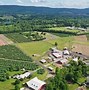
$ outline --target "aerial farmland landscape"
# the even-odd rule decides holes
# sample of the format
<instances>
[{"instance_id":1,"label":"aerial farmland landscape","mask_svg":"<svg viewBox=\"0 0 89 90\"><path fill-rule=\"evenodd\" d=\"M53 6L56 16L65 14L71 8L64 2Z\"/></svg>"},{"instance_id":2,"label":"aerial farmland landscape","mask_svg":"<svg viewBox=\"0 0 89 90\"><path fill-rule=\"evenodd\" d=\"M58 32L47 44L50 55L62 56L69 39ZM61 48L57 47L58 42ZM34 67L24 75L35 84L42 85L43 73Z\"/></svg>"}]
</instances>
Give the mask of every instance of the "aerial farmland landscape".
<instances>
[{"instance_id":1,"label":"aerial farmland landscape","mask_svg":"<svg viewBox=\"0 0 89 90\"><path fill-rule=\"evenodd\" d=\"M1 0L0 3L0 90L89 90L89 1L87 0L80 0L82 1L76 0L64 0L32 0Z\"/></svg>"}]
</instances>

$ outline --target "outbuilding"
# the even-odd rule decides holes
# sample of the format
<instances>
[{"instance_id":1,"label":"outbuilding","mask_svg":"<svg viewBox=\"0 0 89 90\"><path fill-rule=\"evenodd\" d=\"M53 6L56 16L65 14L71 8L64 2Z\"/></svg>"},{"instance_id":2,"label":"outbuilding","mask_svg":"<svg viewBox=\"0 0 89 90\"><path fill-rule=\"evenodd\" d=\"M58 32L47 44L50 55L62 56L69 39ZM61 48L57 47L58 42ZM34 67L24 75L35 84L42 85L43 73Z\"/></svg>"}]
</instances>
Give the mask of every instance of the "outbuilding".
<instances>
[{"instance_id":1,"label":"outbuilding","mask_svg":"<svg viewBox=\"0 0 89 90\"><path fill-rule=\"evenodd\" d=\"M32 74L30 72L26 72L23 74L13 76L13 78L19 79L23 79L28 77Z\"/></svg>"},{"instance_id":2,"label":"outbuilding","mask_svg":"<svg viewBox=\"0 0 89 90\"><path fill-rule=\"evenodd\" d=\"M40 62L44 64L45 62L46 64L46 60L44 59L40 60Z\"/></svg>"},{"instance_id":3,"label":"outbuilding","mask_svg":"<svg viewBox=\"0 0 89 90\"><path fill-rule=\"evenodd\" d=\"M69 55L70 54L68 50L64 50L63 53L63 55Z\"/></svg>"},{"instance_id":4,"label":"outbuilding","mask_svg":"<svg viewBox=\"0 0 89 90\"><path fill-rule=\"evenodd\" d=\"M45 90L46 83L45 82L40 80L36 77L27 82L26 83L29 89L36 90Z\"/></svg>"},{"instance_id":5,"label":"outbuilding","mask_svg":"<svg viewBox=\"0 0 89 90\"><path fill-rule=\"evenodd\" d=\"M63 56L59 53L52 53L53 56L58 59L59 58L61 58Z\"/></svg>"}]
</instances>

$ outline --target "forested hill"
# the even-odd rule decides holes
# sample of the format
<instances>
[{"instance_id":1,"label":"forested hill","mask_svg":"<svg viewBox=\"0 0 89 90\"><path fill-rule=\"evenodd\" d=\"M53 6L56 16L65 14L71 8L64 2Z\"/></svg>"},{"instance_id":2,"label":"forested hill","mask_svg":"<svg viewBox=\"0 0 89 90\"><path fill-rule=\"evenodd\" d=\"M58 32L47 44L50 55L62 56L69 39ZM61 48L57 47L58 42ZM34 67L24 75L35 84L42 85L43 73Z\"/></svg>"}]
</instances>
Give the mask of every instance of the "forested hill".
<instances>
[{"instance_id":1,"label":"forested hill","mask_svg":"<svg viewBox=\"0 0 89 90\"><path fill-rule=\"evenodd\" d=\"M0 5L0 14L49 14L47 15L54 14L62 14L75 15L89 15L89 8L83 9L79 9L65 8L53 8L45 7L41 7L27 6L23 6L9 5Z\"/></svg>"}]
</instances>

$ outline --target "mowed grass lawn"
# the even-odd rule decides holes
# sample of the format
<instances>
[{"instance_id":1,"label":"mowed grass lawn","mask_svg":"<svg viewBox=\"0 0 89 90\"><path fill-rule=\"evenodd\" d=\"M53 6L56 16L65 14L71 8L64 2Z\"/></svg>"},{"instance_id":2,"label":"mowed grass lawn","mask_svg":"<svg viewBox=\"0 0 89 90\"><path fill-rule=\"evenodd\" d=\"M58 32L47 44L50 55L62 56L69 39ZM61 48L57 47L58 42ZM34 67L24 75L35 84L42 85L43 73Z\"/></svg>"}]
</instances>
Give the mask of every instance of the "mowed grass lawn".
<instances>
[{"instance_id":1,"label":"mowed grass lawn","mask_svg":"<svg viewBox=\"0 0 89 90\"><path fill-rule=\"evenodd\" d=\"M18 47L24 52L28 55L32 56L34 54L38 54L36 55L40 56L44 55L52 46L53 48L52 44L49 43L44 41L37 41L35 42L25 43L21 43L17 44L17 48Z\"/></svg>"},{"instance_id":2,"label":"mowed grass lawn","mask_svg":"<svg viewBox=\"0 0 89 90\"><path fill-rule=\"evenodd\" d=\"M56 41L58 45L57 47L62 50L63 50L64 46L65 47L71 48L74 40L74 37L71 36L67 37L60 37L56 39L47 41L49 43L53 44L54 45Z\"/></svg>"},{"instance_id":3,"label":"mowed grass lawn","mask_svg":"<svg viewBox=\"0 0 89 90\"><path fill-rule=\"evenodd\" d=\"M51 40L44 41L40 41L25 43L20 43L16 44L18 48L19 48L28 55L31 56L34 54L37 54L39 56L37 57L44 55L52 46L53 48L56 41L58 44L58 48L62 50L64 47L70 47L71 48L73 43L71 42L75 39L71 36L69 37L59 37L55 39Z\"/></svg>"},{"instance_id":4,"label":"mowed grass lawn","mask_svg":"<svg viewBox=\"0 0 89 90\"><path fill-rule=\"evenodd\" d=\"M68 84L68 89L71 90L75 90L79 87L78 84Z\"/></svg>"},{"instance_id":5,"label":"mowed grass lawn","mask_svg":"<svg viewBox=\"0 0 89 90\"><path fill-rule=\"evenodd\" d=\"M37 74L37 72L34 73L31 78L37 77L41 80L45 80L48 73L46 70L44 74Z\"/></svg>"},{"instance_id":6,"label":"mowed grass lawn","mask_svg":"<svg viewBox=\"0 0 89 90\"><path fill-rule=\"evenodd\" d=\"M16 82L15 81L15 79L10 79L4 82L0 82L0 90L14 90L14 86L15 87L12 83Z\"/></svg>"}]
</instances>

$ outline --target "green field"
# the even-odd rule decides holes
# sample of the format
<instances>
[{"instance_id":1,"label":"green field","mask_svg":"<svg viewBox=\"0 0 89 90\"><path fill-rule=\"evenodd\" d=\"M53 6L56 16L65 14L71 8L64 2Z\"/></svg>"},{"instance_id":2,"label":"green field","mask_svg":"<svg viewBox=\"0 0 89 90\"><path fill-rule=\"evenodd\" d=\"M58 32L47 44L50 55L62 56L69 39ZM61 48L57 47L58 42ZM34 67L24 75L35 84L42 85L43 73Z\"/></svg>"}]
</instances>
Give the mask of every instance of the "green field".
<instances>
[{"instance_id":1,"label":"green field","mask_svg":"<svg viewBox=\"0 0 89 90\"><path fill-rule=\"evenodd\" d=\"M10 32L8 31L13 31L14 30L13 26L14 27L13 25L4 25L0 26L0 31L4 32L5 31Z\"/></svg>"},{"instance_id":2,"label":"green field","mask_svg":"<svg viewBox=\"0 0 89 90\"><path fill-rule=\"evenodd\" d=\"M37 74L37 72L35 72L32 76L32 78L37 77L41 80L45 80L48 73L46 70L44 74Z\"/></svg>"},{"instance_id":3,"label":"green field","mask_svg":"<svg viewBox=\"0 0 89 90\"><path fill-rule=\"evenodd\" d=\"M66 34L60 33L50 33L52 34L60 37L64 37L75 36L71 34Z\"/></svg>"},{"instance_id":4,"label":"green field","mask_svg":"<svg viewBox=\"0 0 89 90\"><path fill-rule=\"evenodd\" d=\"M24 43L20 43L16 45L24 52L28 55L32 56L34 54L38 54L36 55L41 56L45 54L53 45L47 42L43 41L35 41L37 42Z\"/></svg>"},{"instance_id":5,"label":"green field","mask_svg":"<svg viewBox=\"0 0 89 90\"><path fill-rule=\"evenodd\" d=\"M0 90L14 90L14 85L11 84L15 82L15 80L13 79L9 79L11 80L8 80L4 82L0 82Z\"/></svg>"},{"instance_id":6,"label":"green field","mask_svg":"<svg viewBox=\"0 0 89 90\"><path fill-rule=\"evenodd\" d=\"M18 43L29 42L33 41L37 41L44 40L45 39L45 35L43 35L40 31L39 33L34 31L35 32L28 32L16 33L12 33L6 34L4 35L13 41L13 42Z\"/></svg>"},{"instance_id":7,"label":"green field","mask_svg":"<svg viewBox=\"0 0 89 90\"><path fill-rule=\"evenodd\" d=\"M57 47L62 50L64 47L68 47L71 48L73 43L72 40L73 42L74 38L70 36L71 37L60 37L54 40L50 40L46 42L53 44L52 45L56 44L54 43L57 42L58 44L58 46Z\"/></svg>"},{"instance_id":8,"label":"green field","mask_svg":"<svg viewBox=\"0 0 89 90\"><path fill-rule=\"evenodd\" d=\"M36 54L40 56L44 55L44 53L46 53L51 47L55 47L55 45L54 45L56 41L58 44L58 46L56 46L60 49L63 49L65 47L70 47L71 49L73 42L71 42L75 39L74 38L73 36L61 37L57 37L53 35L53 36L49 34L45 35L47 36L47 40L43 41L39 41L26 43L20 43L16 44L17 46L18 47L24 52L28 55L33 56L31 55Z\"/></svg>"},{"instance_id":9,"label":"green field","mask_svg":"<svg viewBox=\"0 0 89 90\"><path fill-rule=\"evenodd\" d=\"M64 27L55 27L53 28L49 28L49 30L61 31L65 32L78 33L81 31L75 29L71 30Z\"/></svg>"}]
</instances>

